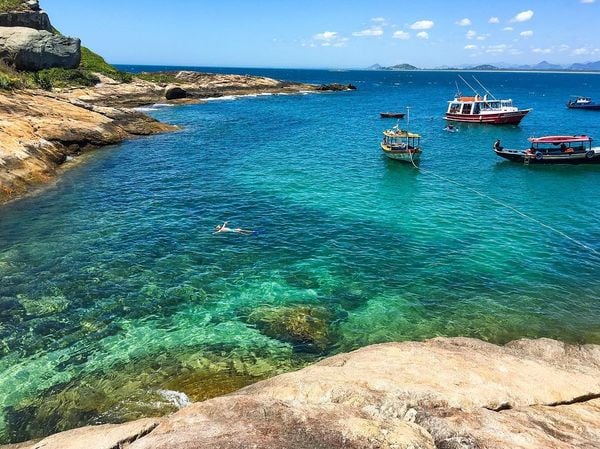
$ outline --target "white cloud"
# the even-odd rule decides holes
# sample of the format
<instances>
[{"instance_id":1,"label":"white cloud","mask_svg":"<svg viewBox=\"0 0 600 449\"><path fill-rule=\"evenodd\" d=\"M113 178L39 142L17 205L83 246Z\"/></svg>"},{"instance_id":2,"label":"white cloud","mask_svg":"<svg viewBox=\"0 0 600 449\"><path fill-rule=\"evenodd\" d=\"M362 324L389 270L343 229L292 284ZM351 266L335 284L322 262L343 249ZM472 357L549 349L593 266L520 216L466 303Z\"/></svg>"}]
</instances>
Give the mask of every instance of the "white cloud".
<instances>
[{"instance_id":1,"label":"white cloud","mask_svg":"<svg viewBox=\"0 0 600 449\"><path fill-rule=\"evenodd\" d=\"M394 32L392 37L396 39L406 40L410 38L410 34L404 31L399 30Z\"/></svg>"},{"instance_id":2,"label":"white cloud","mask_svg":"<svg viewBox=\"0 0 600 449\"><path fill-rule=\"evenodd\" d=\"M430 20L421 20L413 23L410 27L411 29L416 30L427 30L433 28L434 24L434 22Z\"/></svg>"},{"instance_id":3,"label":"white cloud","mask_svg":"<svg viewBox=\"0 0 600 449\"><path fill-rule=\"evenodd\" d=\"M491 34L487 33L483 35L478 35L476 38L477 40L482 41L486 40L486 39L491 36L489 35Z\"/></svg>"},{"instance_id":4,"label":"white cloud","mask_svg":"<svg viewBox=\"0 0 600 449\"><path fill-rule=\"evenodd\" d=\"M470 40L476 37L477 35L476 31L470 30L465 34L466 38Z\"/></svg>"},{"instance_id":5,"label":"white cloud","mask_svg":"<svg viewBox=\"0 0 600 449\"><path fill-rule=\"evenodd\" d=\"M492 45L488 46L485 50L486 53L491 54L500 54L505 52L509 47L508 45L504 44L499 44L497 45Z\"/></svg>"},{"instance_id":6,"label":"white cloud","mask_svg":"<svg viewBox=\"0 0 600 449\"><path fill-rule=\"evenodd\" d=\"M552 49L550 48L535 48L531 50L533 53L542 54L548 54L552 53Z\"/></svg>"},{"instance_id":7,"label":"white cloud","mask_svg":"<svg viewBox=\"0 0 600 449\"><path fill-rule=\"evenodd\" d=\"M472 23L470 19L468 18L464 18L456 22L456 25L463 26L470 26Z\"/></svg>"},{"instance_id":8,"label":"white cloud","mask_svg":"<svg viewBox=\"0 0 600 449\"><path fill-rule=\"evenodd\" d=\"M329 41L337 38L338 37L338 33L337 32L329 31L324 31L326 32L319 33L315 35L314 34L314 39L318 40Z\"/></svg>"},{"instance_id":9,"label":"white cloud","mask_svg":"<svg viewBox=\"0 0 600 449\"><path fill-rule=\"evenodd\" d=\"M478 49L477 45L470 44L463 47L465 48L463 49L468 50L476 50Z\"/></svg>"},{"instance_id":10,"label":"white cloud","mask_svg":"<svg viewBox=\"0 0 600 449\"><path fill-rule=\"evenodd\" d=\"M530 37L534 34L532 30L521 31L520 36L521 36L525 38L529 38Z\"/></svg>"},{"instance_id":11,"label":"white cloud","mask_svg":"<svg viewBox=\"0 0 600 449\"><path fill-rule=\"evenodd\" d=\"M340 36L338 32L328 31L323 32L315 34L313 37L314 40L319 41L322 47L342 47L346 46L347 42L349 39L345 37Z\"/></svg>"},{"instance_id":12,"label":"white cloud","mask_svg":"<svg viewBox=\"0 0 600 449\"><path fill-rule=\"evenodd\" d=\"M380 36L384 34L384 32L382 28L378 26L375 26L361 31L355 32L352 33L352 35L357 37L374 36Z\"/></svg>"},{"instance_id":13,"label":"white cloud","mask_svg":"<svg viewBox=\"0 0 600 449\"><path fill-rule=\"evenodd\" d=\"M519 13L513 18L512 17L511 22L523 22L531 20L534 15L534 11L532 10L527 10Z\"/></svg>"},{"instance_id":14,"label":"white cloud","mask_svg":"<svg viewBox=\"0 0 600 449\"><path fill-rule=\"evenodd\" d=\"M425 40L429 38L429 34L425 31L422 31L418 33L417 32L416 36L421 39L425 39Z\"/></svg>"},{"instance_id":15,"label":"white cloud","mask_svg":"<svg viewBox=\"0 0 600 449\"><path fill-rule=\"evenodd\" d=\"M586 4L590 4L595 2L595 0L581 0L581 3Z\"/></svg>"},{"instance_id":16,"label":"white cloud","mask_svg":"<svg viewBox=\"0 0 600 449\"><path fill-rule=\"evenodd\" d=\"M376 17L371 19L372 22L377 23L383 26L387 24L387 20L383 17Z\"/></svg>"},{"instance_id":17,"label":"white cloud","mask_svg":"<svg viewBox=\"0 0 600 449\"><path fill-rule=\"evenodd\" d=\"M514 28L509 26L505 27L504 26L503 31L505 31L510 32L514 30Z\"/></svg>"},{"instance_id":18,"label":"white cloud","mask_svg":"<svg viewBox=\"0 0 600 449\"><path fill-rule=\"evenodd\" d=\"M558 46L558 50L559 52L563 52L569 50L570 46L565 44L562 44Z\"/></svg>"},{"instance_id":19,"label":"white cloud","mask_svg":"<svg viewBox=\"0 0 600 449\"><path fill-rule=\"evenodd\" d=\"M586 55L590 53L590 51L586 48L581 47L583 48L578 48L573 50L572 54L578 56L582 55Z\"/></svg>"},{"instance_id":20,"label":"white cloud","mask_svg":"<svg viewBox=\"0 0 600 449\"><path fill-rule=\"evenodd\" d=\"M498 24L500 22L499 18L494 16L495 17L490 17L488 21L488 23L493 24Z\"/></svg>"}]
</instances>

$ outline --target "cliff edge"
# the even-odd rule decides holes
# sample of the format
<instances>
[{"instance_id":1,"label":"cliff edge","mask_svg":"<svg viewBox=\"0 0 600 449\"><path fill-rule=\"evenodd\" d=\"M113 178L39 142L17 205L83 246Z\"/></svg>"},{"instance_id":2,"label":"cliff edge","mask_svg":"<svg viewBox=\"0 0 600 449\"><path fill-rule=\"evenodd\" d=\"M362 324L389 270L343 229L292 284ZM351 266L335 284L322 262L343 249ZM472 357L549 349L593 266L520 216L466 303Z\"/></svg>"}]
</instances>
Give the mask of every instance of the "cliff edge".
<instances>
[{"instance_id":1,"label":"cliff edge","mask_svg":"<svg viewBox=\"0 0 600 449\"><path fill-rule=\"evenodd\" d=\"M27 449L127 448L132 449L251 448L288 449L328 448L465 449L545 449L600 448L600 345L575 346L548 339L520 340L499 346L468 338L439 338L428 341L380 344L332 357L297 372L281 375L245 388L227 396L193 404L166 418L141 420L121 425L107 425L77 429L54 435L38 442L3 447Z\"/></svg>"}]
</instances>

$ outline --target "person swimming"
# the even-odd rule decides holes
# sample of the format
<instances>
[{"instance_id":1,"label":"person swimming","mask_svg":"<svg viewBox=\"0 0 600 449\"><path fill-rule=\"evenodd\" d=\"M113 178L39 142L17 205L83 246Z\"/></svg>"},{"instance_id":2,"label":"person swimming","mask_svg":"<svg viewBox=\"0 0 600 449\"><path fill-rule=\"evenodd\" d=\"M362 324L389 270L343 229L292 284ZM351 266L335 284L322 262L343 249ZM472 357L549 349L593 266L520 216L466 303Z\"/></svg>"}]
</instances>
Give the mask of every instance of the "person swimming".
<instances>
[{"instance_id":1,"label":"person swimming","mask_svg":"<svg viewBox=\"0 0 600 449\"><path fill-rule=\"evenodd\" d=\"M229 222L225 221L222 225L217 225L213 234L229 232L232 232L244 235L249 235L254 233L254 231L240 228L231 228L227 226Z\"/></svg>"}]
</instances>

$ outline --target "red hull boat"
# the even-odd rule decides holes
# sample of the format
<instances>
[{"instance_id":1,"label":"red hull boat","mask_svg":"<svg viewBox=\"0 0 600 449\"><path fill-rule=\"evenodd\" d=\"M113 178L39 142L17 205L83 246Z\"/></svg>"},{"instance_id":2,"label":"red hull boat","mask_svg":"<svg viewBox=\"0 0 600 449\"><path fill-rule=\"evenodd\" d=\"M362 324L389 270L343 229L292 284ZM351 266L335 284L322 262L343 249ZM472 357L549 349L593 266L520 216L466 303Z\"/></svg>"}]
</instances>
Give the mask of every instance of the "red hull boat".
<instances>
[{"instance_id":1,"label":"red hull boat","mask_svg":"<svg viewBox=\"0 0 600 449\"><path fill-rule=\"evenodd\" d=\"M491 114L466 114L446 113L445 118L450 121L492 124L511 124L518 125L531 109L526 110L518 110L515 112L502 112Z\"/></svg>"},{"instance_id":2,"label":"red hull boat","mask_svg":"<svg viewBox=\"0 0 600 449\"><path fill-rule=\"evenodd\" d=\"M477 82L486 93L482 96L478 92L461 77L460 77L474 92L475 96L462 96L459 91L454 99L448 102L448 108L444 118L450 121L499 125L506 124L518 125L521 121L532 109L519 109L514 106L511 99L497 99L475 78Z\"/></svg>"}]
</instances>

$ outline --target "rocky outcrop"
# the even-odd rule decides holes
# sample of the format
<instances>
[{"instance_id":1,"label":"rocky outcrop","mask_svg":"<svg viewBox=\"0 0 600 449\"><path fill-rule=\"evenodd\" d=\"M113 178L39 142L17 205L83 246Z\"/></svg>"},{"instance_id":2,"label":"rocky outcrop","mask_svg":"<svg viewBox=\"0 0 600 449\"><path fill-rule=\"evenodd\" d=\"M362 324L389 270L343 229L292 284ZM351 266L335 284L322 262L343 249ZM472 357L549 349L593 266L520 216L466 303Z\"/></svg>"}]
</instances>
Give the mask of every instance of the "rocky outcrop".
<instances>
[{"instance_id":1,"label":"rocky outcrop","mask_svg":"<svg viewBox=\"0 0 600 449\"><path fill-rule=\"evenodd\" d=\"M145 135L174 129L129 108L168 101L178 103L201 103L204 98L231 95L241 95L291 93L316 90L316 86L310 84L283 82L269 78L223 74L210 74L191 72L180 72L175 74L169 74L169 83L147 81L137 78L128 83L121 83L99 74L100 83L94 87L57 89L51 93L41 91L15 92L0 92L0 203L22 196L34 186L51 179L56 173L56 168L71 155L77 154L83 149L119 142L132 135ZM325 339L309 342L315 349L325 345Z\"/></svg>"},{"instance_id":2,"label":"rocky outcrop","mask_svg":"<svg viewBox=\"0 0 600 449\"><path fill-rule=\"evenodd\" d=\"M52 31L53 30L47 13L41 10L37 0L24 1L23 3L12 11L0 12L0 27L25 27L40 30Z\"/></svg>"},{"instance_id":3,"label":"rocky outcrop","mask_svg":"<svg viewBox=\"0 0 600 449\"><path fill-rule=\"evenodd\" d=\"M286 82L264 77L192 72L185 71L172 73L152 73L157 78L164 76L169 82L155 82L137 78L129 83L115 83L101 76L101 84L90 88L81 88L64 91L65 95L93 104L110 106L133 107L164 102L168 93L175 92L181 94L181 90L185 91L185 97L168 99L180 103L197 103L206 98L219 97L229 95L249 95L261 93L294 93L316 90L316 86L308 84Z\"/></svg>"},{"instance_id":4,"label":"rocky outcrop","mask_svg":"<svg viewBox=\"0 0 600 449\"><path fill-rule=\"evenodd\" d=\"M188 449L201 447L239 449L252 447L276 449L307 448L486 449L545 449L600 448L600 345L573 346L549 339L515 341L503 347L468 338L441 338L419 343L411 342L375 345L329 358L298 372L286 374L255 384L230 395L195 404L152 424L157 426L143 436L135 425L127 432L115 433L117 428L90 427L61 433L38 442L19 446L28 449L89 448L103 438L115 448L130 435L128 449Z\"/></svg>"},{"instance_id":5,"label":"rocky outcrop","mask_svg":"<svg viewBox=\"0 0 600 449\"><path fill-rule=\"evenodd\" d=\"M18 70L36 71L53 67L74 68L78 67L81 60L81 43L79 39L56 35L47 31L17 26L19 27L0 27L0 59Z\"/></svg>"},{"instance_id":6,"label":"rocky outcrop","mask_svg":"<svg viewBox=\"0 0 600 449\"><path fill-rule=\"evenodd\" d=\"M96 106L80 101L40 91L32 92L16 92L0 94L0 202L19 197L33 186L46 182L54 176L57 170L69 157L91 148L117 143L136 135L147 135L174 129L174 127L159 122L141 113L125 109Z\"/></svg>"},{"instance_id":7,"label":"rocky outcrop","mask_svg":"<svg viewBox=\"0 0 600 449\"><path fill-rule=\"evenodd\" d=\"M354 85L350 84L345 85L337 83L333 83L329 84L324 84L317 87L316 90L323 91L343 91L354 90L358 89Z\"/></svg>"}]
</instances>

